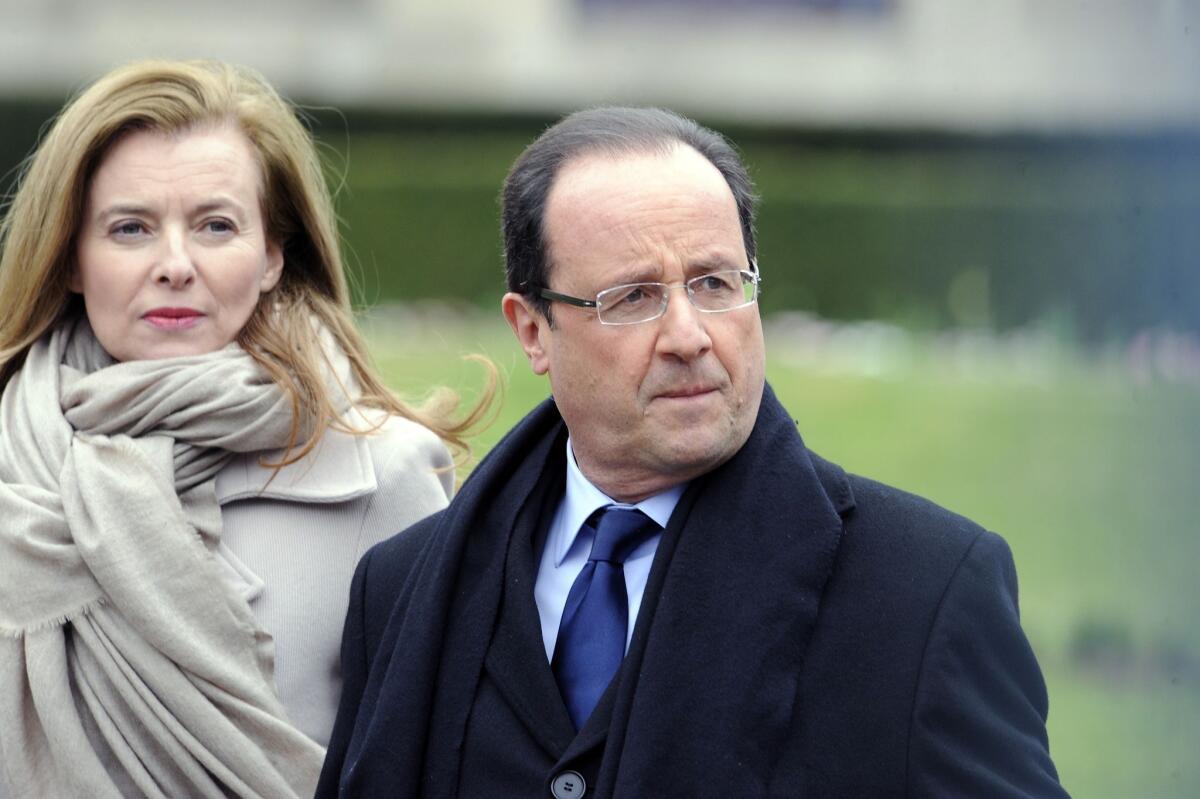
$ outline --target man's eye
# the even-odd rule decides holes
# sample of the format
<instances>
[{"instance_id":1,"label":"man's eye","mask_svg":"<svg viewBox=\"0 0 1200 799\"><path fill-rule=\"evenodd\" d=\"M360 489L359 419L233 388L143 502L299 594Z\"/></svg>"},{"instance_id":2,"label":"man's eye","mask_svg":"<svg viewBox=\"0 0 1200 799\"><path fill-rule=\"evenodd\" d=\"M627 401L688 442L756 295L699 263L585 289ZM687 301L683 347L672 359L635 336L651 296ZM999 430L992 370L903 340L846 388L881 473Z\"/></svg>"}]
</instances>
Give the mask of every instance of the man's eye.
<instances>
[{"instance_id":1,"label":"man's eye","mask_svg":"<svg viewBox=\"0 0 1200 799\"><path fill-rule=\"evenodd\" d=\"M694 291L698 291L710 293L717 293L727 291L731 288L730 283L718 275L707 275L700 279L694 286Z\"/></svg>"},{"instance_id":2,"label":"man's eye","mask_svg":"<svg viewBox=\"0 0 1200 799\"><path fill-rule=\"evenodd\" d=\"M609 307L620 305L635 305L644 303L652 298L645 286L634 285L611 290L605 294L604 304Z\"/></svg>"}]
</instances>

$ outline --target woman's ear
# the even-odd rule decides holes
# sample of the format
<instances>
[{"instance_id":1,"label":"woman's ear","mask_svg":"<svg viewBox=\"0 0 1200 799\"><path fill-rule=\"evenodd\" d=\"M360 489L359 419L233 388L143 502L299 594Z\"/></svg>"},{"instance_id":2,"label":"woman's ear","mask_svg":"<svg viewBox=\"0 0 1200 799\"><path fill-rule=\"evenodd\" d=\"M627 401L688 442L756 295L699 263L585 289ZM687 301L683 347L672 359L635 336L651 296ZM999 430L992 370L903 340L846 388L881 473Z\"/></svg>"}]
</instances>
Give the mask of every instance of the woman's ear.
<instances>
[{"instance_id":1,"label":"woman's ear","mask_svg":"<svg viewBox=\"0 0 1200 799\"><path fill-rule=\"evenodd\" d=\"M264 293L268 292L276 286L281 278L284 261L283 248L272 240L268 238L266 248L266 256L267 264L260 282L260 291Z\"/></svg>"}]
</instances>

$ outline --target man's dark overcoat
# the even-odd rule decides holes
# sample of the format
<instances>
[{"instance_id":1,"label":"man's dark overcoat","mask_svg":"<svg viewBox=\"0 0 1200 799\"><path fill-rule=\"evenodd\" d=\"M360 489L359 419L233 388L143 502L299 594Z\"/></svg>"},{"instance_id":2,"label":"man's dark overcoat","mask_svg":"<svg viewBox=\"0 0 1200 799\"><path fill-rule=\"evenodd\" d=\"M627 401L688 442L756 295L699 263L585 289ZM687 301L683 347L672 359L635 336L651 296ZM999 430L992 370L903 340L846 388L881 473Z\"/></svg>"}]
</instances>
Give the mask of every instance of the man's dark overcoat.
<instances>
[{"instance_id":1,"label":"man's dark overcoat","mask_svg":"<svg viewBox=\"0 0 1200 799\"><path fill-rule=\"evenodd\" d=\"M532 592L548 518L563 493L565 427L551 399L534 410L479 465L449 508L368 551L356 571L343 645L344 692L318 797L550 797L556 776L575 770L587 784L587 797L1064 797L1047 749L1045 683L1018 619L1016 574L1008 548L999 537L918 497L851 475L807 450L792 420L767 387L755 427L743 448L723 466L692 482L677 506L655 556L629 653L591 719L575 734L547 663Z\"/></svg>"}]
</instances>

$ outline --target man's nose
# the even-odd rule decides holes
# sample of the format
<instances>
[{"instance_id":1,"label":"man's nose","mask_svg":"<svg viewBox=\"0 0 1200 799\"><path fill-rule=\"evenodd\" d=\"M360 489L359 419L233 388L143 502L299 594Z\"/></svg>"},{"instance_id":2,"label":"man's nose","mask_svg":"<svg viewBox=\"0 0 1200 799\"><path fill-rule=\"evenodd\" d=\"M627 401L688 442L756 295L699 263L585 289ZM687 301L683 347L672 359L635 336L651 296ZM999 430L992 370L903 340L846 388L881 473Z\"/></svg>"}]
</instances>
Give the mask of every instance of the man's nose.
<instances>
[{"instance_id":1,"label":"man's nose","mask_svg":"<svg viewBox=\"0 0 1200 799\"><path fill-rule=\"evenodd\" d=\"M674 356L686 360L694 359L711 349L712 344L705 325L705 314L698 310L691 302L684 285L680 284L668 287L667 306L659 322L659 332L656 348L659 353ZM682 289L682 294L673 293L672 289Z\"/></svg>"},{"instance_id":2,"label":"man's nose","mask_svg":"<svg viewBox=\"0 0 1200 799\"><path fill-rule=\"evenodd\" d=\"M164 235L153 274L154 282L173 288L185 288L193 282L195 277L195 265L185 236L182 232L172 231Z\"/></svg>"}]
</instances>

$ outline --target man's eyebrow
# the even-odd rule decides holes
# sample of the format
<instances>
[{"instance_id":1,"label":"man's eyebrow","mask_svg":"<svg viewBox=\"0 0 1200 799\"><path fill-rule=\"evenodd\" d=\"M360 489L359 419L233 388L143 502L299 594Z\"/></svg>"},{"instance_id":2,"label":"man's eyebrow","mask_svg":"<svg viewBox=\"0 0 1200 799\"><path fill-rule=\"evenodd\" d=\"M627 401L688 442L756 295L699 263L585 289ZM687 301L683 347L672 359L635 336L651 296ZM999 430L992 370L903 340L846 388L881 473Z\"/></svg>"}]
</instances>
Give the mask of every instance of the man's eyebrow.
<instances>
[{"instance_id":1,"label":"man's eyebrow","mask_svg":"<svg viewBox=\"0 0 1200 799\"><path fill-rule=\"evenodd\" d=\"M645 264L647 265L621 267L614 272L604 288L630 284L662 282L663 278L661 266L656 264ZM719 271L735 269L748 269L747 265L721 255L708 255L688 262L685 268L685 276L689 277Z\"/></svg>"},{"instance_id":2,"label":"man's eyebrow","mask_svg":"<svg viewBox=\"0 0 1200 799\"><path fill-rule=\"evenodd\" d=\"M661 280L662 271L660 267L650 264L634 266L626 266L619 268L610 276L606 287L638 283L657 282Z\"/></svg>"},{"instance_id":3,"label":"man's eyebrow","mask_svg":"<svg viewBox=\"0 0 1200 799\"><path fill-rule=\"evenodd\" d=\"M688 263L685 272L689 275L703 274L718 271L749 268L746 264L741 263L737 260L732 260L720 255L712 255L697 259Z\"/></svg>"}]
</instances>

